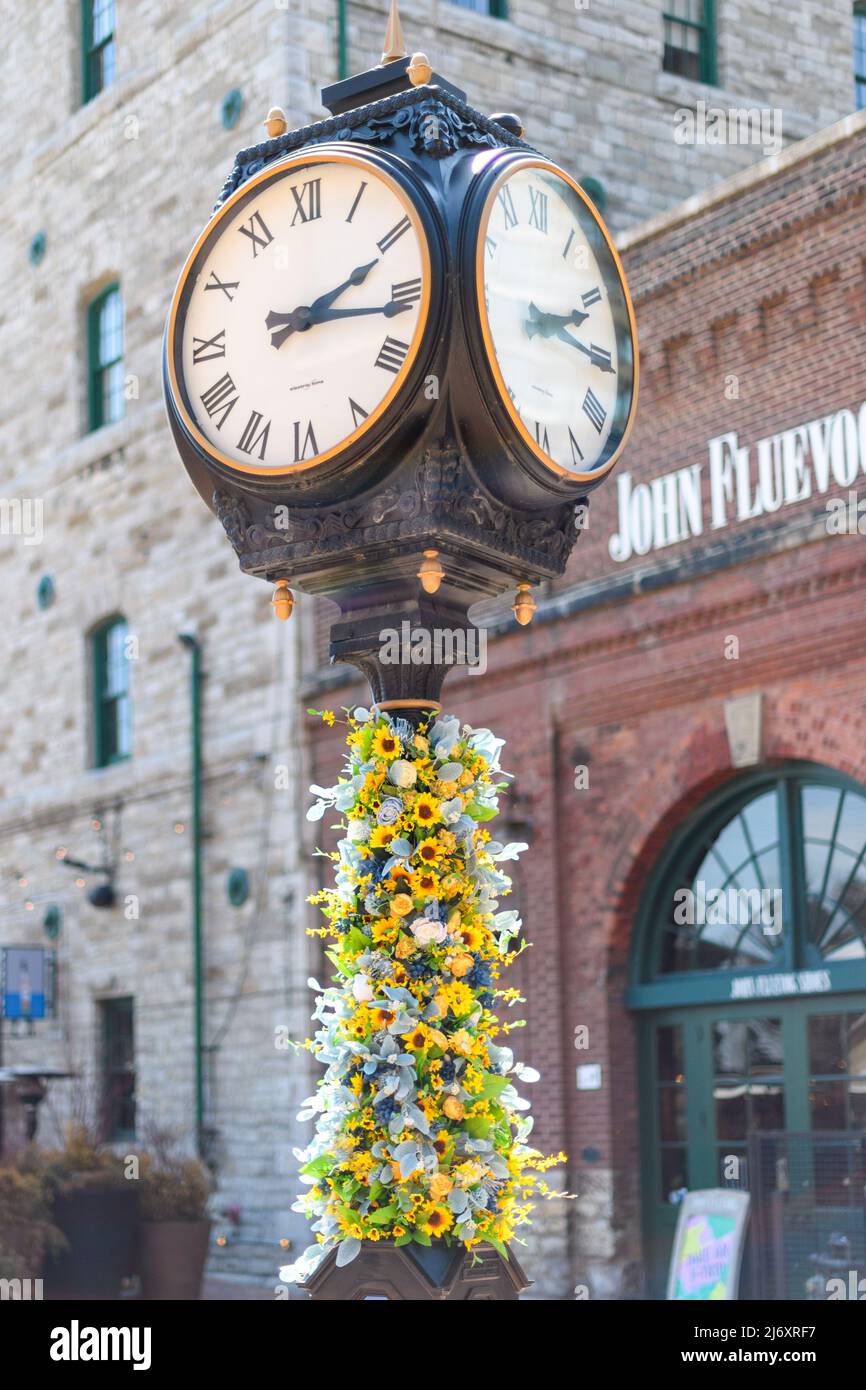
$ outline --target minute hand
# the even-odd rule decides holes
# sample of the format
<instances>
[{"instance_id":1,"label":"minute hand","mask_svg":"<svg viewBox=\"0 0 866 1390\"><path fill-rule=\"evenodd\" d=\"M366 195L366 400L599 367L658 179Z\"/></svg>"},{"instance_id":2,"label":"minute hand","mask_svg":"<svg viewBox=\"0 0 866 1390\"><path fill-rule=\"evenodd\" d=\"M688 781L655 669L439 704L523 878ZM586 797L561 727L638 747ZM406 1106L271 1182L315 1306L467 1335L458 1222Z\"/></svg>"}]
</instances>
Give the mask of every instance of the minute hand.
<instances>
[{"instance_id":1,"label":"minute hand","mask_svg":"<svg viewBox=\"0 0 866 1390\"><path fill-rule=\"evenodd\" d=\"M592 344L588 347L573 337L563 328L555 334L556 338L576 348L590 358L591 363L604 372L614 373L610 353Z\"/></svg>"},{"instance_id":2,"label":"minute hand","mask_svg":"<svg viewBox=\"0 0 866 1390\"><path fill-rule=\"evenodd\" d=\"M325 308L317 312L312 305L309 319L310 325L340 319L377 314L382 314L389 318L408 310L413 306L406 301L393 300L385 305L344 309Z\"/></svg>"}]
</instances>

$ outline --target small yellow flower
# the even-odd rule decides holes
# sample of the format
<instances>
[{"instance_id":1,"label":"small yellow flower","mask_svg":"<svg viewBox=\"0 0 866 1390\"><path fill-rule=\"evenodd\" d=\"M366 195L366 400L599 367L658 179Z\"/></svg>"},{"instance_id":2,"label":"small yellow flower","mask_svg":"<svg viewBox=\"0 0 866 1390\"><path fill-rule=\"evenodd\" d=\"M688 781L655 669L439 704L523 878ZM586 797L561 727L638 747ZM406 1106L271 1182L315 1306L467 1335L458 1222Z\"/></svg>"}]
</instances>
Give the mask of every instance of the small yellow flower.
<instances>
[{"instance_id":1,"label":"small yellow flower","mask_svg":"<svg viewBox=\"0 0 866 1390\"><path fill-rule=\"evenodd\" d=\"M406 1234L406 1231L404 1227L399 1225L395 1225L392 1230L392 1233L395 1238L398 1238Z\"/></svg>"},{"instance_id":2,"label":"small yellow flower","mask_svg":"<svg viewBox=\"0 0 866 1390\"><path fill-rule=\"evenodd\" d=\"M322 714L323 721L330 727L334 727L335 715L333 711L325 710Z\"/></svg>"},{"instance_id":3,"label":"small yellow flower","mask_svg":"<svg viewBox=\"0 0 866 1390\"><path fill-rule=\"evenodd\" d=\"M392 901L391 906L392 915L402 918L406 916L413 911L414 904L412 898L407 894L402 893L396 895Z\"/></svg>"},{"instance_id":4,"label":"small yellow flower","mask_svg":"<svg viewBox=\"0 0 866 1390\"><path fill-rule=\"evenodd\" d=\"M415 894L427 896L436 896L440 887L440 880L433 870L424 868L415 871L411 877L411 886Z\"/></svg>"},{"instance_id":5,"label":"small yellow flower","mask_svg":"<svg viewBox=\"0 0 866 1390\"><path fill-rule=\"evenodd\" d=\"M411 957L416 952L416 946L414 941L410 936L402 935L398 940L395 952L396 957L401 960Z\"/></svg>"}]
</instances>

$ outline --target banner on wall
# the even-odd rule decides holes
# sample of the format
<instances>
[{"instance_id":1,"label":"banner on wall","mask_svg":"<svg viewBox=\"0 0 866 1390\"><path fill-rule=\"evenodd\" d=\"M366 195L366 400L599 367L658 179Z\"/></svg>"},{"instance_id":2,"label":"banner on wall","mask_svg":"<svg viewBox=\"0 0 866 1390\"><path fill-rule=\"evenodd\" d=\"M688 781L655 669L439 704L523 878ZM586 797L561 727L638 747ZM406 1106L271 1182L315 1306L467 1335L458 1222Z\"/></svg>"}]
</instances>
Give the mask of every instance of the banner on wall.
<instances>
[{"instance_id":1,"label":"banner on wall","mask_svg":"<svg viewBox=\"0 0 866 1390\"><path fill-rule=\"evenodd\" d=\"M673 1301L735 1300L738 1295L738 1284L750 1199L748 1193L729 1189L709 1189L688 1192L681 1203L672 1253L666 1298Z\"/></svg>"},{"instance_id":2,"label":"banner on wall","mask_svg":"<svg viewBox=\"0 0 866 1390\"><path fill-rule=\"evenodd\" d=\"M0 1014L6 1018L31 1020L49 1017L53 1009L53 969L54 953L44 948L8 946L0 949Z\"/></svg>"}]
</instances>

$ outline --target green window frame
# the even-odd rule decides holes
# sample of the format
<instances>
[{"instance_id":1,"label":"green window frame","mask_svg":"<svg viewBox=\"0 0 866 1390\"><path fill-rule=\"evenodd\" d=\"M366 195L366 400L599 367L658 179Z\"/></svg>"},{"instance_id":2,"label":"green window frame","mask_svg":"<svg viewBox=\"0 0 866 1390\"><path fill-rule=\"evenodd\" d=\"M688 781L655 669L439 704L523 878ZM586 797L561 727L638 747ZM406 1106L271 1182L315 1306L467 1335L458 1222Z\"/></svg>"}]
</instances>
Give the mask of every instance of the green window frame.
<instances>
[{"instance_id":1,"label":"green window frame","mask_svg":"<svg viewBox=\"0 0 866 1390\"><path fill-rule=\"evenodd\" d=\"M99 1001L101 1045L102 1132L105 1142L133 1140L136 1136L136 1086L135 1053L134 1001L130 996Z\"/></svg>"},{"instance_id":2,"label":"green window frame","mask_svg":"<svg viewBox=\"0 0 866 1390\"><path fill-rule=\"evenodd\" d=\"M96 627L90 638L92 664L93 702L93 766L99 769L127 759L131 756L132 707L129 686L129 662L126 645L128 630L126 619L116 614Z\"/></svg>"},{"instance_id":3,"label":"green window frame","mask_svg":"<svg viewBox=\"0 0 866 1390\"><path fill-rule=\"evenodd\" d=\"M750 999L750 989L763 987L758 977L783 973L792 977L819 972L819 989L866 989L866 787L827 767L803 762L762 769L729 782L688 817L673 836L646 884L634 937L627 1002L635 1009ZM745 912L728 925L734 893L781 890L780 932L764 918L747 921ZM684 924L673 912L682 888L693 890L697 921ZM708 900L711 888L724 891L727 919L713 921ZM728 844L740 846L738 854L728 853Z\"/></svg>"},{"instance_id":4,"label":"green window frame","mask_svg":"<svg viewBox=\"0 0 866 1390\"><path fill-rule=\"evenodd\" d=\"M853 8L853 56L855 95L855 108L858 110L866 108L866 0L857 0Z\"/></svg>"},{"instance_id":5,"label":"green window frame","mask_svg":"<svg viewBox=\"0 0 866 1390\"><path fill-rule=\"evenodd\" d=\"M88 410L88 427L91 432L121 419L124 413L124 313L122 296L119 284L115 283L105 288L89 303L87 311Z\"/></svg>"},{"instance_id":6,"label":"green window frame","mask_svg":"<svg viewBox=\"0 0 866 1390\"><path fill-rule=\"evenodd\" d=\"M507 19L507 0L452 0L452 2L462 8L468 9L474 12L500 19Z\"/></svg>"},{"instance_id":7,"label":"green window frame","mask_svg":"<svg viewBox=\"0 0 866 1390\"><path fill-rule=\"evenodd\" d=\"M116 23L115 0L82 0L82 102L87 104L116 79Z\"/></svg>"},{"instance_id":8,"label":"green window frame","mask_svg":"<svg viewBox=\"0 0 866 1390\"><path fill-rule=\"evenodd\" d=\"M708 85L717 85L715 0L665 0L663 15L663 70Z\"/></svg>"}]
</instances>

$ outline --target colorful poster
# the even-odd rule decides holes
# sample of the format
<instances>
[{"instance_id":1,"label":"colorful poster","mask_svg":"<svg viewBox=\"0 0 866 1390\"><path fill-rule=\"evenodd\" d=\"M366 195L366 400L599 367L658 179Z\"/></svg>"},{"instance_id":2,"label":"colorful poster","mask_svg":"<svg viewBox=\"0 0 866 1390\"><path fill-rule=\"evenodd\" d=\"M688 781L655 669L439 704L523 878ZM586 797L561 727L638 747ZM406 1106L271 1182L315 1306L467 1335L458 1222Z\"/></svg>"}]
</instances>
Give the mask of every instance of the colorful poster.
<instances>
[{"instance_id":1,"label":"colorful poster","mask_svg":"<svg viewBox=\"0 0 866 1390\"><path fill-rule=\"evenodd\" d=\"M712 1189L687 1193L681 1205L673 1248L667 1294L668 1300L690 1300L703 1301L736 1299L744 1238L749 1206L749 1194L735 1190Z\"/></svg>"},{"instance_id":2,"label":"colorful poster","mask_svg":"<svg viewBox=\"0 0 866 1390\"><path fill-rule=\"evenodd\" d=\"M32 947L7 947L2 949L2 1012L5 1017L15 1019L43 1019L46 1015L46 952L44 948Z\"/></svg>"}]
</instances>

